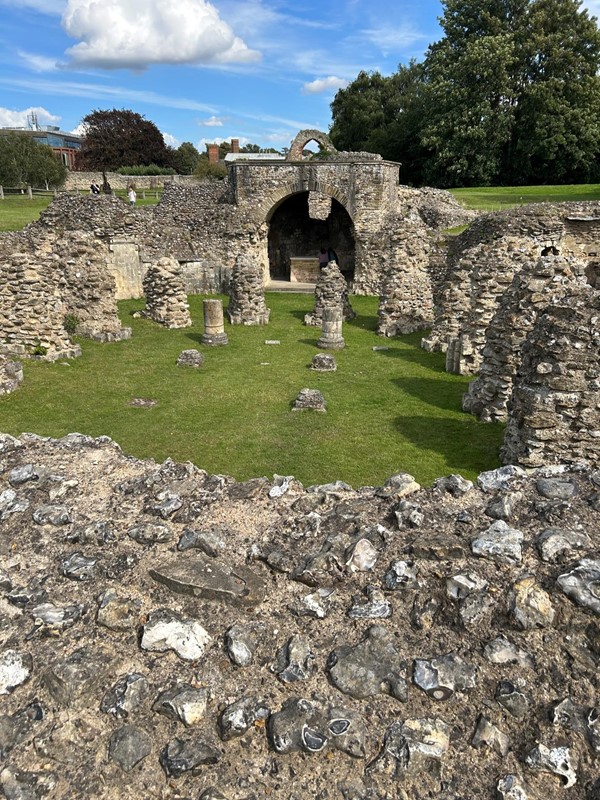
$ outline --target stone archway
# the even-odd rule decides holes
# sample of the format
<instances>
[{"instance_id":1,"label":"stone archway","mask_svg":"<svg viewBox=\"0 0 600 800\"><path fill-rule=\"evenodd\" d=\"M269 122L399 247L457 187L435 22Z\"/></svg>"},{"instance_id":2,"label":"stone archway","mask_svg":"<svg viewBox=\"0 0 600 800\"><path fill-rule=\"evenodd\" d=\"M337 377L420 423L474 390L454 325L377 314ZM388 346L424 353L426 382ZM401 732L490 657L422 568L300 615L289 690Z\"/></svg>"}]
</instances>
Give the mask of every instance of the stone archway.
<instances>
[{"instance_id":1,"label":"stone archway","mask_svg":"<svg viewBox=\"0 0 600 800\"><path fill-rule=\"evenodd\" d=\"M269 280L286 281L315 282L318 272L317 254L321 246L331 246L337 253L340 266L349 281L353 279L355 266L355 233L353 221L346 208L335 198L331 198L331 209L326 219L312 217L309 212L309 190L305 189L286 195L275 203L266 216L269 227L268 240Z\"/></svg>"},{"instance_id":2,"label":"stone archway","mask_svg":"<svg viewBox=\"0 0 600 800\"><path fill-rule=\"evenodd\" d=\"M337 152L328 136L324 133L315 129L306 129L299 132L293 141L286 159L288 161L301 161L303 158L303 152L306 146L309 142L314 141L324 150L330 153Z\"/></svg>"}]
</instances>

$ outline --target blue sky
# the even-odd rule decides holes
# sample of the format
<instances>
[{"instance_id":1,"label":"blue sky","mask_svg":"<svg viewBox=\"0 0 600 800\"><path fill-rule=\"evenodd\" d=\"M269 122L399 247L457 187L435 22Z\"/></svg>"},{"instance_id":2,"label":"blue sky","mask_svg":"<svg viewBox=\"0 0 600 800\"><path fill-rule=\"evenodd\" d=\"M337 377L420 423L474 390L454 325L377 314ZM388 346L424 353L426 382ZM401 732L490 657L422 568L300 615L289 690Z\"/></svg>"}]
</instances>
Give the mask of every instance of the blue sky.
<instances>
[{"instance_id":1,"label":"blue sky","mask_svg":"<svg viewBox=\"0 0 600 800\"><path fill-rule=\"evenodd\" d=\"M188 140L203 150L206 142L238 139L265 147L286 147L301 128L328 129L331 122L330 103L337 89L353 79L361 69L389 74L412 57L420 59L429 44L441 36L438 19L442 12L440 0L333 0L294 2L267 0L6 0L0 0L0 126L26 126L27 114L35 110L40 125L55 124L68 131L76 130L84 115L95 109L130 108L155 123L172 146ZM584 5L600 17L600 0L589 0Z\"/></svg>"}]
</instances>

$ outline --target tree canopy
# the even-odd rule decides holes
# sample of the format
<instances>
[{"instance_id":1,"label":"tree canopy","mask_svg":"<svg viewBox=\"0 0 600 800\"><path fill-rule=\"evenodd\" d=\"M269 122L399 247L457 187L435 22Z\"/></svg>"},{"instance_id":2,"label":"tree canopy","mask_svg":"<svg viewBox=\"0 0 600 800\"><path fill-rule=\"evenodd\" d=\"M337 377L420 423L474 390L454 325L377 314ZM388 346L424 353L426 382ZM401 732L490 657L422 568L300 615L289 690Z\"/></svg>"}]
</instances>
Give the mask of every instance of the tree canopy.
<instances>
[{"instance_id":1,"label":"tree canopy","mask_svg":"<svg viewBox=\"0 0 600 800\"><path fill-rule=\"evenodd\" d=\"M78 155L77 165L85 169L100 170L104 173L125 166L131 165L135 166L155 164L159 166L170 166L171 154L165 143L162 135L156 125L133 111L124 109L96 110L85 116L82 121L85 139Z\"/></svg>"},{"instance_id":2,"label":"tree canopy","mask_svg":"<svg viewBox=\"0 0 600 800\"><path fill-rule=\"evenodd\" d=\"M576 0L443 0L442 38L430 46L422 63L411 62L389 77L361 72L348 87L337 93L332 104L331 139L339 149L372 151L401 162L403 181L443 186L486 185L497 183L564 183L599 178L600 130L600 33L595 22Z\"/></svg>"},{"instance_id":3,"label":"tree canopy","mask_svg":"<svg viewBox=\"0 0 600 800\"><path fill-rule=\"evenodd\" d=\"M15 187L23 187L27 185L46 188L59 186L64 182L67 172L67 168L49 146L37 143L31 136L12 132L0 135L0 185Z\"/></svg>"}]
</instances>

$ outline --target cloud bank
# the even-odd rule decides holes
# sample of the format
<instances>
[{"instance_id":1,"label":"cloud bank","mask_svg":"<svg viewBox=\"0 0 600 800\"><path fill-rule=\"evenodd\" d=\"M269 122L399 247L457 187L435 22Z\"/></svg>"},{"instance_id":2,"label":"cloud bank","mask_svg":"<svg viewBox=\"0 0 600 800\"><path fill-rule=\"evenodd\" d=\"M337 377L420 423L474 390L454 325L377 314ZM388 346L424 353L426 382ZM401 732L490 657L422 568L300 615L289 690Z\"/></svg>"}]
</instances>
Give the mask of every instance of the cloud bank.
<instances>
[{"instance_id":1,"label":"cloud bank","mask_svg":"<svg viewBox=\"0 0 600 800\"><path fill-rule=\"evenodd\" d=\"M251 63L260 59L260 53L249 48L220 17L217 9L205 0L80 0L69 0L61 24L68 35L81 41L66 51L74 66L113 69L124 68L141 71L153 64L216 64Z\"/></svg>"},{"instance_id":2,"label":"cloud bank","mask_svg":"<svg viewBox=\"0 0 600 800\"><path fill-rule=\"evenodd\" d=\"M313 81L304 84L302 90L304 94L315 94L327 91L336 91L341 88L345 88L348 84L347 80L334 76L329 76L329 77L317 79Z\"/></svg>"},{"instance_id":3,"label":"cloud bank","mask_svg":"<svg viewBox=\"0 0 600 800\"><path fill-rule=\"evenodd\" d=\"M0 107L0 127L7 127L18 128L27 127L27 118L30 113L36 113L39 125L52 124L57 124L62 117L52 114L43 107L30 107L26 109L18 111Z\"/></svg>"}]
</instances>

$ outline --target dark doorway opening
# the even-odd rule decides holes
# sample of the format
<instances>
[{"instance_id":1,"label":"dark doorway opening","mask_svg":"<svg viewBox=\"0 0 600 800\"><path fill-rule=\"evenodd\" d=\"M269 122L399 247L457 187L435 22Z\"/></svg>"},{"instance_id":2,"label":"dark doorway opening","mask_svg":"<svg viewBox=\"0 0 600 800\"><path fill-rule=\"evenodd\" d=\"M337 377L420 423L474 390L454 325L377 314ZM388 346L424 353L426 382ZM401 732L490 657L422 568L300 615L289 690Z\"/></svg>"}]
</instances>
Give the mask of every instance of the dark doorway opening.
<instances>
[{"instance_id":1,"label":"dark doorway opening","mask_svg":"<svg viewBox=\"0 0 600 800\"><path fill-rule=\"evenodd\" d=\"M314 219L309 218L308 192L302 192L289 197L281 203L272 215L269 226L268 245L268 254L271 280L290 281L290 258L314 258L316 264L319 250L321 246L333 248L337 255L340 268L348 281L353 280L355 265L355 244L352 220L343 206L337 200L332 199L330 213L326 220Z\"/></svg>"}]
</instances>

